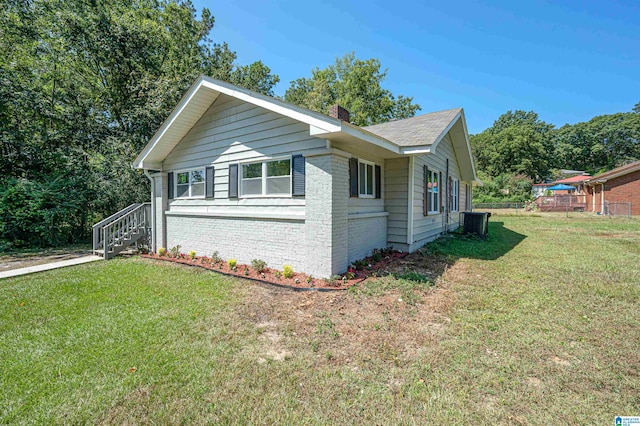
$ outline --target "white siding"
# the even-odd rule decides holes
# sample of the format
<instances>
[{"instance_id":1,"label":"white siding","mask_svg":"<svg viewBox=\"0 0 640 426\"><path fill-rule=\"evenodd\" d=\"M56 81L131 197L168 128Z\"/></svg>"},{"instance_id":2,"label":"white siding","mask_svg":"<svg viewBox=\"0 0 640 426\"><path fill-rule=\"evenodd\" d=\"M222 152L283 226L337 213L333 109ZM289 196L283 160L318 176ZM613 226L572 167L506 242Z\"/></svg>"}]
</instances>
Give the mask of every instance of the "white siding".
<instances>
[{"instance_id":1,"label":"white siding","mask_svg":"<svg viewBox=\"0 0 640 426\"><path fill-rule=\"evenodd\" d=\"M207 111L163 162L163 171L169 171L214 165L215 171L215 199L181 200L169 200L170 211L189 211L213 213L230 213L247 211L269 213L285 212L304 216L304 199L293 198L235 199L228 199L228 165L240 161L258 160L295 154L303 154L309 150L326 147L326 141L309 136L309 126L304 124L226 95L220 95Z\"/></svg>"},{"instance_id":2,"label":"white siding","mask_svg":"<svg viewBox=\"0 0 640 426\"><path fill-rule=\"evenodd\" d=\"M460 181L459 212L453 212L449 212L449 230L455 230L459 225L459 213L465 210L465 182L461 180L459 166L449 135L446 135L444 139L439 143L434 154L415 156L414 184L413 227L412 250L416 249L426 242L435 238L445 230L445 213L424 216L423 212L424 192L424 164L430 169L442 173L443 182L441 187L443 191L441 199L443 207L447 199L445 191L449 189L445 186L447 180L446 171L446 160L449 159L449 176Z\"/></svg>"},{"instance_id":3,"label":"white siding","mask_svg":"<svg viewBox=\"0 0 640 426\"><path fill-rule=\"evenodd\" d=\"M407 244L408 206L408 189L409 157L395 159L386 159L384 168L385 170L384 183L385 193L384 204L385 210L389 213L387 226L388 240L389 244Z\"/></svg>"}]
</instances>

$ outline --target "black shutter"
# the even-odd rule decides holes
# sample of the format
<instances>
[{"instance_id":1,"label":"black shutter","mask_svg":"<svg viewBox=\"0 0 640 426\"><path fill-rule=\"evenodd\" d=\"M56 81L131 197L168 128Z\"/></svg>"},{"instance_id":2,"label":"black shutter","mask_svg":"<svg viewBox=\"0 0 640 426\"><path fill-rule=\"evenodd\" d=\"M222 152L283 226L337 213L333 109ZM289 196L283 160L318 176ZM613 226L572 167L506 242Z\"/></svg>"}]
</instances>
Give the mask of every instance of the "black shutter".
<instances>
[{"instance_id":1,"label":"black shutter","mask_svg":"<svg viewBox=\"0 0 640 426\"><path fill-rule=\"evenodd\" d=\"M230 164L229 167L229 184L228 182L229 187L228 194L229 198L238 198L238 164Z\"/></svg>"},{"instance_id":2,"label":"black shutter","mask_svg":"<svg viewBox=\"0 0 640 426\"><path fill-rule=\"evenodd\" d=\"M449 201L448 203L449 207L449 211L452 211L453 209L453 181L452 177L449 177L448 180L448 197Z\"/></svg>"},{"instance_id":3,"label":"black shutter","mask_svg":"<svg viewBox=\"0 0 640 426\"><path fill-rule=\"evenodd\" d=\"M381 166L377 165L375 165L375 198L380 199L381 197L381 189L382 185L381 178Z\"/></svg>"},{"instance_id":4,"label":"black shutter","mask_svg":"<svg viewBox=\"0 0 640 426\"><path fill-rule=\"evenodd\" d=\"M428 216L429 207L429 197L428 186L429 182L428 175L428 168L425 164L423 167L424 195L423 204L423 214L424 216Z\"/></svg>"},{"instance_id":5,"label":"black shutter","mask_svg":"<svg viewBox=\"0 0 640 426\"><path fill-rule=\"evenodd\" d=\"M301 155L294 155L292 158L292 196L305 196L305 158Z\"/></svg>"},{"instance_id":6,"label":"black shutter","mask_svg":"<svg viewBox=\"0 0 640 426\"><path fill-rule=\"evenodd\" d=\"M173 172L169 172L167 176L168 176L168 199L173 199L174 197L174 174Z\"/></svg>"},{"instance_id":7,"label":"black shutter","mask_svg":"<svg viewBox=\"0 0 640 426\"><path fill-rule=\"evenodd\" d=\"M439 172L438 187L439 200L440 212L442 212L444 211L444 207L442 203L442 191L443 193L442 186L442 172Z\"/></svg>"},{"instance_id":8,"label":"black shutter","mask_svg":"<svg viewBox=\"0 0 640 426\"><path fill-rule=\"evenodd\" d=\"M358 158L349 158L349 165L350 187L350 197L358 197L359 192L358 183Z\"/></svg>"},{"instance_id":9,"label":"black shutter","mask_svg":"<svg viewBox=\"0 0 640 426\"><path fill-rule=\"evenodd\" d=\"M208 198L214 198L214 167L210 166L209 167L205 167L205 197Z\"/></svg>"}]
</instances>

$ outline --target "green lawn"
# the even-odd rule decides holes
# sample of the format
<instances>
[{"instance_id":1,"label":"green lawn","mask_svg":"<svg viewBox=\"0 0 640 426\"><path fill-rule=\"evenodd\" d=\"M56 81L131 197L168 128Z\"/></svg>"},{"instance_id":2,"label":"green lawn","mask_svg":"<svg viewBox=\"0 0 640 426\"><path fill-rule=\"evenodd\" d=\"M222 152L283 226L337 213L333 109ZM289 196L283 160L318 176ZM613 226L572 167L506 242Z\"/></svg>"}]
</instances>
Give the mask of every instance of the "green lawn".
<instances>
[{"instance_id":1,"label":"green lawn","mask_svg":"<svg viewBox=\"0 0 640 426\"><path fill-rule=\"evenodd\" d=\"M416 269L433 271L434 286L386 278L343 293L295 293L271 289L202 270L134 258L114 260L0 281L0 424L103 423L336 424L611 424L615 415L640 415L640 222L600 218L524 217L492 216L489 241L452 237L443 238L413 257Z\"/></svg>"}]
</instances>

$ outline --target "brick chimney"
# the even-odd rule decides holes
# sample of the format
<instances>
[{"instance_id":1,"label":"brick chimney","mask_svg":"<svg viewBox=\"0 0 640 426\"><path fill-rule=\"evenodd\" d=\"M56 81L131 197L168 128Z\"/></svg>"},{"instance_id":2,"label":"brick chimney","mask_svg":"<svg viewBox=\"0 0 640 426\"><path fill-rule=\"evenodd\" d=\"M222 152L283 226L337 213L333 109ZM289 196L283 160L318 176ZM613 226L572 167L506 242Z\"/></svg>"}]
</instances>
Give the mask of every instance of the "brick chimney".
<instances>
[{"instance_id":1,"label":"brick chimney","mask_svg":"<svg viewBox=\"0 0 640 426\"><path fill-rule=\"evenodd\" d=\"M329 107L329 116L339 119L343 121L350 122L350 116L349 111L348 111L344 108L336 104Z\"/></svg>"}]
</instances>

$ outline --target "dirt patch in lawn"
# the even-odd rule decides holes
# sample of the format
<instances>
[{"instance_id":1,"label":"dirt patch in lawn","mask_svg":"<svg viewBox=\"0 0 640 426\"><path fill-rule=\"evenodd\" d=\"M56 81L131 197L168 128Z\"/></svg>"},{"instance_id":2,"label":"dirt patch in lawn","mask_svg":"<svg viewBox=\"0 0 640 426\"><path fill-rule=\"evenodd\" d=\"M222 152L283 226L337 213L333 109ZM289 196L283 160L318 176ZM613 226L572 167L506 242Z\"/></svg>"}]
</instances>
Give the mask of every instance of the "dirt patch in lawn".
<instances>
[{"instance_id":1,"label":"dirt patch in lawn","mask_svg":"<svg viewBox=\"0 0 640 426\"><path fill-rule=\"evenodd\" d=\"M30 252L8 253L0 255L0 272L55 262L86 256L92 254L87 246L73 246L53 249L46 249L42 251L34 252Z\"/></svg>"},{"instance_id":2,"label":"dirt patch in lawn","mask_svg":"<svg viewBox=\"0 0 640 426\"><path fill-rule=\"evenodd\" d=\"M328 293L316 292L295 292L258 284L245 288L246 296L240 308L233 314L238 316L237 321L248 322L259 335L255 359L260 364L267 360L280 361L292 356L310 356L316 364L352 365L355 369L373 359L381 360L397 366L412 362L419 353L434 350L449 321L449 312L454 300L447 282L448 274L459 273L456 266L437 256L428 258L418 254L412 254L390 266L390 270L402 271L410 267L434 279L437 285L426 285L412 290L413 297L408 300L407 293L393 287L393 276L367 279L349 291ZM370 289L379 287L384 280L386 286L384 290L370 294Z\"/></svg>"}]
</instances>

